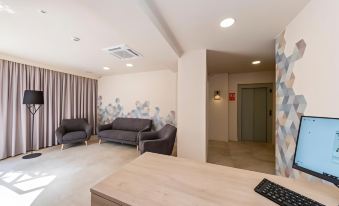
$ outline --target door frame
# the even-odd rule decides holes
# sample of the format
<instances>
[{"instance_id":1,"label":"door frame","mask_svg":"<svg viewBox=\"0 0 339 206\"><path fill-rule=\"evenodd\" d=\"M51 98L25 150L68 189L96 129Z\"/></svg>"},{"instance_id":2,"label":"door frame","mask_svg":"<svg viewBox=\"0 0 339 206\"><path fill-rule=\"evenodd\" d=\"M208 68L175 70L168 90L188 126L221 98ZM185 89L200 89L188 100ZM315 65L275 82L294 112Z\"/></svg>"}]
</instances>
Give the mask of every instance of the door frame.
<instances>
[{"instance_id":1,"label":"door frame","mask_svg":"<svg viewBox=\"0 0 339 206\"><path fill-rule=\"evenodd\" d=\"M274 105L273 96L273 83L255 83L253 84L238 84L237 93L237 131L238 141L242 141L241 128L242 128L241 121L241 105L242 101L241 99L242 93L241 95L241 90L247 88L269 88L272 94L272 99L267 98L267 105L271 104L272 112L271 118L274 118L273 117L273 103ZM266 131L267 137L267 143L272 143L272 139L273 125L273 119L272 119L272 123L271 130L269 127L265 127L267 128L267 133ZM268 121L265 123L268 124Z\"/></svg>"}]
</instances>

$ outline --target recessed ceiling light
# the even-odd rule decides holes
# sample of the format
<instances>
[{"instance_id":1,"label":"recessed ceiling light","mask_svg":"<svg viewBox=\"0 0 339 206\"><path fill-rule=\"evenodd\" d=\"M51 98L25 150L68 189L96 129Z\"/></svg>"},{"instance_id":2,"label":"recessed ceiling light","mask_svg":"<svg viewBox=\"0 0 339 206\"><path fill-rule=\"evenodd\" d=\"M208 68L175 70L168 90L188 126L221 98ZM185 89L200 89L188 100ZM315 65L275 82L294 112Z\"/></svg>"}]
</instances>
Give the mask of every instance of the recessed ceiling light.
<instances>
[{"instance_id":1,"label":"recessed ceiling light","mask_svg":"<svg viewBox=\"0 0 339 206\"><path fill-rule=\"evenodd\" d=\"M133 67L134 65L130 63L127 63L126 66L129 67Z\"/></svg>"},{"instance_id":2,"label":"recessed ceiling light","mask_svg":"<svg viewBox=\"0 0 339 206\"><path fill-rule=\"evenodd\" d=\"M73 39L71 40L78 42L76 41L80 41L80 38L75 36L71 38Z\"/></svg>"},{"instance_id":3,"label":"recessed ceiling light","mask_svg":"<svg viewBox=\"0 0 339 206\"><path fill-rule=\"evenodd\" d=\"M220 22L220 27L225 28L227 28L231 26L235 23L235 19L233 18L227 18L223 20Z\"/></svg>"},{"instance_id":4,"label":"recessed ceiling light","mask_svg":"<svg viewBox=\"0 0 339 206\"><path fill-rule=\"evenodd\" d=\"M48 13L47 12L47 10L42 10L44 9L38 11L41 13L44 14Z\"/></svg>"},{"instance_id":5,"label":"recessed ceiling light","mask_svg":"<svg viewBox=\"0 0 339 206\"><path fill-rule=\"evenodd\" d=\"M108 67L103 67L104 70L110 70L110 68Z\"/></svg>"},{"instance_id":6,"label":"recessed ceiling light","mask_svg":"<svg viewBox=\"0 0 339 206\"><path fill-rule=\"evenodd\" d=\"M257 60L252 62L253 65L257 65L261 63L261 61Z\"/></svg>"}]
</instances>

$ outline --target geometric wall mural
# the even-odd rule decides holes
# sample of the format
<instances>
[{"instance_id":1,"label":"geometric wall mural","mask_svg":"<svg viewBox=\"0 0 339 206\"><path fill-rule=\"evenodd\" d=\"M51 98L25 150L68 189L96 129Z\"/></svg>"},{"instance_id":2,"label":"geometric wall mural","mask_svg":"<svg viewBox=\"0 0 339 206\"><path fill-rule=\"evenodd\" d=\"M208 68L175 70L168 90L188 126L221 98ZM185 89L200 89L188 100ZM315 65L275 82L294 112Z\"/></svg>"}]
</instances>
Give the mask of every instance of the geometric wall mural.
<instances>
[{"instance_id":1,"label":"geometric wall mural","mask_svg":"<svg viewBox=\"0 0 339 206\"><path fill-rule=\"evenodd\" d=\"M277 106L276 115L276 174L279 175L294 178L300 178L300 172L292 169L294 154L301 115L303 115L307 105L306 100L304 96L295 94L293 87L295 76L293 72L296 61L302 58L306 48L306 44L304 40L301 40L295 44L294 52L288 56L285 52L286 41L284 37L285 33L284 31L276 40L275 48L276 68L276 102Z\"/></svg>"},{"instance_id":2,"label":"geometric wall mural","mask_svg":"<svg viewBox=\"0 0 339 206\"><path fill-rule=\"evenodd\" d=\"M142 103L138 100L135 104L135 108L128 112L124 111L124 107L121 103L119 98L116 98L113 103L107 105L103 105L102 100L102 96L99 96L98 103L98 121L99 125L112 123L115 118L120 117L138 118L149 119L153 119L153 130L158 130L162 128L166 124L176 125L175 111L171 111L167 116L163 117L160 116L160 107L154 107L154 110L151 110L149 100Z\"/></svg>"}]
</instances>

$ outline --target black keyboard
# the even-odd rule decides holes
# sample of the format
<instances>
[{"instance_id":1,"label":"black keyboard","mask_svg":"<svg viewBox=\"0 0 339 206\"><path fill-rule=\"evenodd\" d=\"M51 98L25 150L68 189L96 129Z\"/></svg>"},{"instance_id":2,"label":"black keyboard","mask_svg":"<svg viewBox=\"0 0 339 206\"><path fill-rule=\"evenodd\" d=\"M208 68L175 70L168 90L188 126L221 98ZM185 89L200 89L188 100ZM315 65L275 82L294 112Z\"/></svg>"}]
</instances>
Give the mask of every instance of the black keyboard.
<instances>
[{"instance_id":1,"label":"black keyboard","mask_svg":"<svg viewBox=\"0 0 339 206\"><path fill-rule=\"evenodd\" d=\"M324 205L320 203L301 195L286 188L272 182L266 179L263 179L256 187L254 191L260 194L281 206L322 206Z\"/></svg>"}]
</instances>

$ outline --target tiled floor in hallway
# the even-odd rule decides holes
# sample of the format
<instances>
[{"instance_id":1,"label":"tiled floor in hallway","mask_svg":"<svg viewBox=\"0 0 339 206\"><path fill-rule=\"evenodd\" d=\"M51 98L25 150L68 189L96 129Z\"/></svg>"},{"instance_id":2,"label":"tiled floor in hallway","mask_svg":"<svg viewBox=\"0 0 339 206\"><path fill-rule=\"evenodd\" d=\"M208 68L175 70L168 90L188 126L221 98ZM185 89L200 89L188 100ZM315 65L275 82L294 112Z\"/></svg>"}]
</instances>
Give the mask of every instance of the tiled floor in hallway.
<instances>
[{"instance_id":1,"label":"tiled floor in hallway","mask_svg":"<svg viewBox=\"0 0 339 206\"><path fill-rule=\"evenodd\" d=\"M208 152L208 162L210 163L228 166L237 168L244 169L272 174L276 173L275 172L275 149L273 144L254 143L248 142L244 143L240 142L229 142L209 141Z\"/></svg>"}]
</instances>

